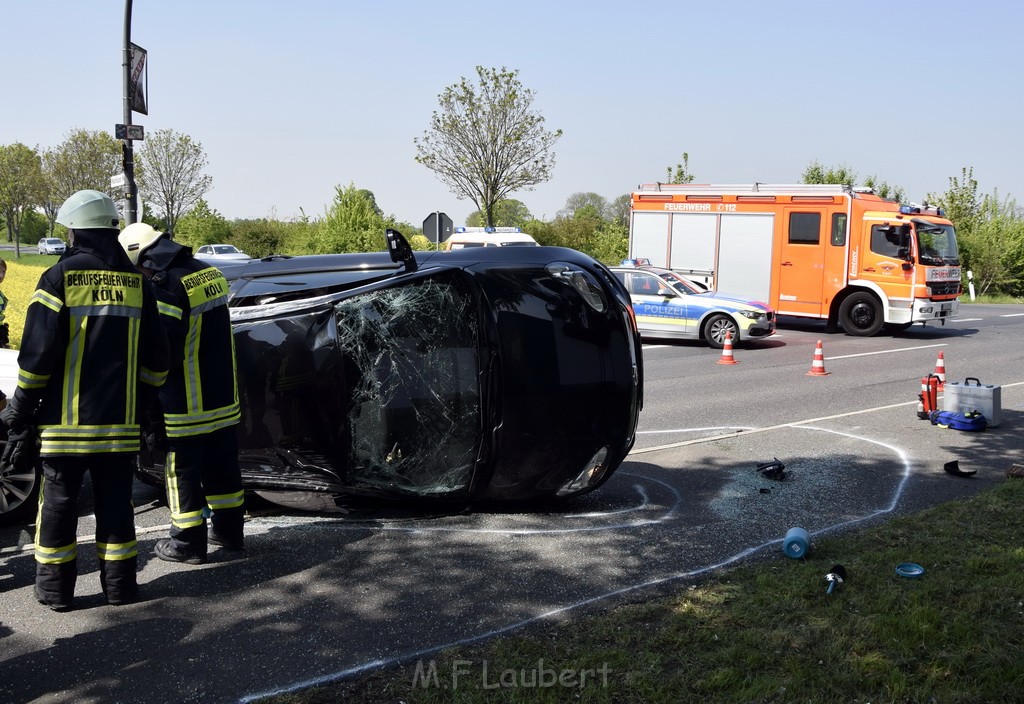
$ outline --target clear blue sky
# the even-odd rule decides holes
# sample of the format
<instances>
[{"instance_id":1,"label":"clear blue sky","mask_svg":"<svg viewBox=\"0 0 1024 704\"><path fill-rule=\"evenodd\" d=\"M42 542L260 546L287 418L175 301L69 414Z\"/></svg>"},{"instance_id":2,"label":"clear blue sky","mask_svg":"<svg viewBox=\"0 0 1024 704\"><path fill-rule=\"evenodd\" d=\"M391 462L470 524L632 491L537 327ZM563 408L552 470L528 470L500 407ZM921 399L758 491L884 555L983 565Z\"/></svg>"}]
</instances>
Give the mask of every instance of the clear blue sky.
<instances>
[{"instance_id":1,"label":"clear blue sky","mask_svg":"<svg viewBox=\"0 0 1024 704\"><path fill-rule=\"evenodd\" d=\"M426 130L439 93L480 66L518 68L549 128L562 130L553 180L515 195L536 217L552 218L573 192L592 191L611 199L644 182L662 180L684 151L690 154L690 169L700 183L796 182L813 159L902 186L913 201L944 190L963 167L972 167L981 190L1024 199L1024 49L1024 4L1006 2L685 2L639 3L564 0L389 2L214 0L134 0L132 39L149 51L150 115L134 117L149 132L168 127L202 142L214 184L207 200L227 218L321 216L339 184L372 190L383 210L417 226L433 210L443 210L460 224L475 206L456 197L414 158L413 140ZM0 144L58 145L71 129L108 130L122 120L121 54L124 8L122 0L0 0L3 108L0 112Z\"/></svg>"}]
</instances>

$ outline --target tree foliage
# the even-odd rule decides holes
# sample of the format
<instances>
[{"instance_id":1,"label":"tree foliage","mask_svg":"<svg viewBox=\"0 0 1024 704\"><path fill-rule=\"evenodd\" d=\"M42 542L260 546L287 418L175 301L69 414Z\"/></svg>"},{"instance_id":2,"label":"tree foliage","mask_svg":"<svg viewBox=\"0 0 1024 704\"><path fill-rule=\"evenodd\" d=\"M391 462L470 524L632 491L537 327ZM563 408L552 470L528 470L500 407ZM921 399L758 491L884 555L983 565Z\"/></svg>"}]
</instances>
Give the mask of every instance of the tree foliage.
<instances>
[{"instance_id":1,"label":"tree foliage","mask_svg":"<svg viewBox=\"0 0 1024 704\"><path fill-rule=\"evenodd\" d=\"M311 239L309 251L313 253L332 253L381 251L386 248L385 229L390 228L397 229L405 235L414 249L427 249L435 246L409 224L399 222L392 216L385 216L378 207L373 193L365 189L358 189L351 183L346 187L336 186L333 202L327 209L323 219L319 222Z\"/></svg>"},{"instance_id":2,"label":"tree foliage","mask_svg":"<svg viewBox=\"0 0 1024 704\"><path fill-rule=\"evenodd\" d=\"M683 162L677 163L675 167L667 167L667 183L674 184L687 184L692 183L695 179L694 175L689 172L689 157L688 153L684 152L681 157Z\"/></svg>"},{"instance_id":3,"label":"tree foliage","mask_svg":"<svg viewBox=\"0 0 1024 704\"><path fill-rule=\"evenodd\" d=\"M606 198L594 192L578 192L568 196L564 208L558 212L559 216L571 218L578 216L595 216L599 218L606 218L609 212L609 204Z\"/></svg>"},{"instance_id":4,"label":"tree foliage","mask_svg":"<svg viewBox=\"0 0 1024 704\"><path fill-rule=\"evenodd\" d=\"M177 221L173 233L175 241L194 248L207 244L225 243L231 241L232 233L232 228L221 214L210 207L205 199L200 199L192 210Z\"/></svg>"},{"instance_id":5,"label":"tree foliage","mask_svg":"<svg viewBox=\"0 0 1024 704\"><path fill-rule=\"evenodd\" d=\"M997 191L990 195L980 194L978 183L973 174L973 167L963 167L960 177L949 177L949 189L942 194L928 194L928 200L942 208L955 226L963 269L972 273L977 291L981 294L999 292L1018 296L1024 294L1024 217L1015 200L1009 197L1001 198Z\"/></svg>"},{"instance_id":6,"label":"tree foliage","mask_svg":"<svg viewBox=\"0 0 1024 704\"><path fill-rule=\"evenodd\" d=\"M498 227L522 227L533 218L526 205L515 199L503 199L496 203L493 212L493 220L492 225ZM486 227L485 217L482 212L478 210L471 213L466 219L466 225L472 227Z\"/></svg>"},{"instance_id":7,"label":"tree foliage","mask_svg":"<svg viewBox=\"0 0 1024 704\"><path fill-rule=\"evenodd\" d=\"M954 176L949 178L949 187L943 194L929 194L926 200L944 209L947 217L952 221L956 228L958 237L962 238L969 237L980 223L982 218L983 196L979 195L979 185L973 174L973 167L963 167L959 178Z\"/></svg>"},{"instance_id":8,"label":"tree foliage","mask_svg":"<svg viewBox=\"0 0 1024 704\"><path fill-rule=\"evenodd\" d=\"M286 228L285 223L274 219L261 218L257 219L235 220L231 226L232 232L231 243L254 258L262 258L281 251L281 245L286 237Z\"/></svg>"},{"instance_id":9,"label":"tree foliage","mask_svg":"<svg viewBox=\"0 0 1024 704\"><path fill-rule=\"evenodd\" d=\"M212 187L212 177L203 173L208 163L202 144L187 135L163 128L147 136L143 147L135 153L139 191L143 199L158 210L166 230L173 231L178 220L196 205Z\"/></svg>"},{"instance_id":10,"label":"tree foliage","mask_svg":"<svg viewBox=\"0 0 1024 704\"><path fill-rule=\"evenodd\" d=\"M447 87L439 96L439 109L433 112L430 128L414 143L417 149L416 160L431 170L457 197L470 199L482 213L485 225L495 225L495 205L515 191L527 189L549 180L555 164L554 145L563 133L546 129L544 116L532 110L535 92L524 88L518 78L518 71L478 67L476 86L464 77L457 84Z\"/></svg>"},{"instance_id":11,"label":"tree foliage","mask_svg":"<svg viewBox=\"0 0 1024 704\"><path fill-rule=\"evenodd\" d=\"M121 198L121 193L114 193L110 187L110 177L121 171L123 158L121 144L107 132L76 129L67 134L60 145L43 153L42 162L46 186L43 200L40 204L49 222L50 233L53 233L57 211L68 197L79 190L90 189L110 194L115 201Z\"/></svg>"},{"instance_id":12,"label":"tree foliage","mask_svg":"<svg viewBox=\"0 0 1024 704\"><path fill-rule=\"evenodd\" d=\"M834 167L826 167L815 160L804 169L802 176L802 184L829 184L855 186L857 181L857 174L845 164Z\"/></svg>"},{"instance_id":13,"label":"tree foliage","mask_svg":"<svg viewBox=\"0 0 1024 704\"><path fill-rule=\"evenodd\" d=\"M24 215L42 202L45 191L45 184L40 156L36 150L20 143L0 146L0 212L4 216L9 242L14 242L16 246L16 256L20 256L20 241L19 236Z\"/></svg>"},{"instance_id":14,"label":"tree foliage","mask_svg":"<svg viewBox=\"0 0 1024 704\"><path fill-rule=\"evenodd\" d=\"M857 173L845 164L827 167L814 160L804 171L802 175L802 184L825 184L844 185L852 187L857 186ZM873 190L878 196L898 202L905 202L906 196L905 189L880 180L877 176L871 175L864 179L862 186Z\"/></svg>"},{"instance_id":15,"label":"tree foliage","mask_svg":"<svg viewBox=\"0 0 1024 704\"><path fill-rule=\"evenodd\" d=\"M631 193L625 193L612 200L609 204L608 217L609 221L624 228L628 228L632 197Z\"/></svg>"},{"instance_id":16,"label":"tree foliage","mask_svg":"<svg viewBox=\"0 0 1024 704\"><path fill-rule=\"evenodd\" d=\"M628 251L628 233L625 227L608 221L594 214L589 205L571 217L558 216L550 222L536 221L527 224L528 231L541 245L569 247L588 254L596 259L610 265L619 264Z\"/></svg>"}]
</instances>

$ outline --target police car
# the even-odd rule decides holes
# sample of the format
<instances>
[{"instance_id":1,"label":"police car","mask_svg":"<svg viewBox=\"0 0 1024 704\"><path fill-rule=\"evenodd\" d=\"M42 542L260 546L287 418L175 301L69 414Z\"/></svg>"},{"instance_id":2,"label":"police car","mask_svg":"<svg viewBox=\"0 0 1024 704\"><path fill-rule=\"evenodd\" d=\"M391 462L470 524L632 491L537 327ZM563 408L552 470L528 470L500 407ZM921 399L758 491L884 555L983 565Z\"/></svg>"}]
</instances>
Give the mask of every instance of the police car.
<instances>
[{"instance_id":1,"label":"police car","mask_svg":"<svg viewBox=\"0 0 1024 704\"><path fill-rule=\"evenodd\" d=\"M753 339L765 338L775 333L776 325L776 314L766 303L747 300L716 291L705 291L683 276L669 269L643 265L635 260L625 260L622 266L610 268L630 293L633 309L641 335L648 338L704 339L711 347L722 349L728 332L734 345Z\"/></svg>"}]
</instances>

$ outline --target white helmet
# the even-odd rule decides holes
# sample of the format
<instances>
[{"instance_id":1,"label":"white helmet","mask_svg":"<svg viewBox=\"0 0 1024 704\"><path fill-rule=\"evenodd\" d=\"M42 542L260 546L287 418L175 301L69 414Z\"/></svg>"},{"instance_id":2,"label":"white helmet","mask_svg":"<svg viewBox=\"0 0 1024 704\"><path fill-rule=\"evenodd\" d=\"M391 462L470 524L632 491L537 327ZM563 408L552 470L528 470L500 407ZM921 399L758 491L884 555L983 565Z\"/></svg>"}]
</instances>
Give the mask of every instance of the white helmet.
<instances>
[{"instance_id":1,"label":"white helmet","mask_svg":"<svg viewBox=\"0 0 1024 704\"><path fill-rule=\"evenodd\" d=\"M140 256L164 235L148 224L144 223L134 223L126 227L120 234L118 238L120 244L127 254L133 265L137 266Z\"/></svg>"},{"instance_id":2,"label":"white helmet","mask_svg":"<svg viewBox=\"0 0 1024 704\"><path fill-rule=\"evenodd\" d=\"M82 230L87 229L112 229L117 227L121 217L112 199L104 193L93 190L80 190L68 198L60 208L56 218L56 222L70 229Z\"/></svg>"}]
</instances>

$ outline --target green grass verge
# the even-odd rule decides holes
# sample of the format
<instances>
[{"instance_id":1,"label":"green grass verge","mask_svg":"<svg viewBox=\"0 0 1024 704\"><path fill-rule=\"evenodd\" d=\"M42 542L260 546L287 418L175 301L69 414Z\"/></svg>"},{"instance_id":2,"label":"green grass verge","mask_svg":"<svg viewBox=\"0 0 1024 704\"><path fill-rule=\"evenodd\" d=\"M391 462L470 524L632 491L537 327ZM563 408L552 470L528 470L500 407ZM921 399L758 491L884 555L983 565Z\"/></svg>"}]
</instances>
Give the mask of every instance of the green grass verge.
<instances>
[{"instance_id":1,"label":"green grass verge","mask_svg":"<svg viewBox=\"0 0 1024 704\"><path fill-rule=\"evenodd\" d=\"M1024 303L1024 297L1008 295L1009 294L989 294L976 296L976 299L972 301L969 296L965 293L958 300L964 304L978 303L993 304L1019 304Z\"/></svg>"},{"instance_id":2,"label":"green grass verge","mask_svg":"<svg viewBox=\"0 0 1024 704\"><path fill-rule=\"evenodd\" d=\"M341 702L665 702L1010 702L1024 697L1024 533L1020 506L1024 503L1024 480L1014 479L976 496L848 535L816 541L805 562L776 557L740 567L694 585L681 584L678 593L530 629L477 646L457 648L360 679L267 700L281 704L321 704ZM836 562L845 565L849 578L840 590L827 597L824 576ZM925 566L927 572L916 580L895 575L896 564L909 561Z\"/></svg>"}]
</instances>

